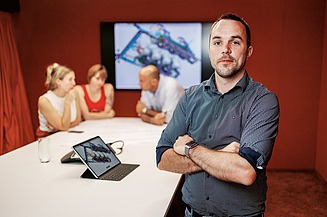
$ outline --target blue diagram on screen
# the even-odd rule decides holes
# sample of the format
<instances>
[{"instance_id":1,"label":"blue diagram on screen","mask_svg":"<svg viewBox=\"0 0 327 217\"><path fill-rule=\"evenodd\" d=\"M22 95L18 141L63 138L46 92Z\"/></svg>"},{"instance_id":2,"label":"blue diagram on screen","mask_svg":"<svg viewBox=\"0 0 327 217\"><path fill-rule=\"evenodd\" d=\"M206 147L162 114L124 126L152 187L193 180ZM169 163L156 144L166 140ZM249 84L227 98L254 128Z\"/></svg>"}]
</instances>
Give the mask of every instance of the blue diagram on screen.
<instances>
[{"instance_id":1,"label":"blue diagram on screen","mask_svg":"<svg viewBox=\"0 0 327 217\"><path fill-rule=\"evenodd\" d=\"M169 76L176 78L180 75L180 61L186 61L191 64L193 64L200 60L195 55L193 51L190 49L189 45L183 37L177 37L177 40L174 40L171 36L170 32L166 30L163 24L159 23L154 24L149 30L142 27L135 22L134 27L138 29L137 33L133 36L129 42L123 49L120 53L119 49L115 55L116 61L122 60L141 67L148 65L155 65L159 69L160 73Z\"/></svg>"}]
</instances>

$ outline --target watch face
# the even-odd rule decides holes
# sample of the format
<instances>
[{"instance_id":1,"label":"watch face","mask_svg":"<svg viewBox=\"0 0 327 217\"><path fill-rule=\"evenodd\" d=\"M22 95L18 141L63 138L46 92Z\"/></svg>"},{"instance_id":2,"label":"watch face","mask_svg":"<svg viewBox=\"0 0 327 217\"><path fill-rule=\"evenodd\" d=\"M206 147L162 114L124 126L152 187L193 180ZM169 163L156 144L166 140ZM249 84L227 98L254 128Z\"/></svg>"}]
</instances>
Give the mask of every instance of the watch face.
<instances>
[{"instance_id":1,"label":"watch face","mask_svg":"<svg viewBox=\"0 0 327 217\"><path fill-rule=\"evenodd\" d=\"M197 146L199 144L194 141L191 141L189 142L185 145L185 153L186 157L190 158L189 154L189 150Z\"/></svg>"}]
</instances>

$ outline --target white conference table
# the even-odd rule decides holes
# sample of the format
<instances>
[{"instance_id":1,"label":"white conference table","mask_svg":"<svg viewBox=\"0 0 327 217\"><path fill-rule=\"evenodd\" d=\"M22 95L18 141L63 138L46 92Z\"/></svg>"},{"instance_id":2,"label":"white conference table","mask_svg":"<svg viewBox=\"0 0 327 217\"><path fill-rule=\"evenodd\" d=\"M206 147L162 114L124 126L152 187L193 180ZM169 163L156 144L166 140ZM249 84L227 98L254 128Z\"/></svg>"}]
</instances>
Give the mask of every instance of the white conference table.
<instances>
[{"instance_id":1,"label":"white conference table","mask_svg":"<svg viewBox=\"0 0 327 217\"><path fill-rule=\"evenodd\" d=\"M117 118L92 121L85 121L72 129L85 131L81 133L58 132L50 136L52 157L50 163L40 163L37 152L37 143L34 142L4 155L0 156L0 217L73 217L96 216L121 217L164 217L180 181L181 175L158 170L156 166L155 155L155 147L165 126L157 126L142 122L139 118ZM86 168L82 163L72 163L62 164L59 159L71 150L71 146L97 135L98 135L106 142L111 142L117 140L123 140L125 144L123 151L118 157L123 163L135 163L141 165L121 181L111 181L79 178Z\"/></svg>"}]
</instances>

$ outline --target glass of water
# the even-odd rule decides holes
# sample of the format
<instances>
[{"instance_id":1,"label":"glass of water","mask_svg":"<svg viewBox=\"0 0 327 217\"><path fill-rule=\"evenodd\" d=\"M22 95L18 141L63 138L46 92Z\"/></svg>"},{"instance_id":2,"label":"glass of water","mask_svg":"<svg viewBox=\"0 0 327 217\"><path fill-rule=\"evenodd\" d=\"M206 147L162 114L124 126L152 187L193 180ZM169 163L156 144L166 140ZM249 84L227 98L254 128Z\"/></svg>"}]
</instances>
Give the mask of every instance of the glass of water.
<instances>
[{"instance_id":1,"label":"glass of water","mask_svg":"<svg viewBox=\"0 0 327 217\"><path fill-rule=\"evenodd\" d=\"M38 139L38 155L41 163L46 163L50 162L51 156L50 142L50 138L46 137L45 137Z\"/></svg>"}]
</instances>

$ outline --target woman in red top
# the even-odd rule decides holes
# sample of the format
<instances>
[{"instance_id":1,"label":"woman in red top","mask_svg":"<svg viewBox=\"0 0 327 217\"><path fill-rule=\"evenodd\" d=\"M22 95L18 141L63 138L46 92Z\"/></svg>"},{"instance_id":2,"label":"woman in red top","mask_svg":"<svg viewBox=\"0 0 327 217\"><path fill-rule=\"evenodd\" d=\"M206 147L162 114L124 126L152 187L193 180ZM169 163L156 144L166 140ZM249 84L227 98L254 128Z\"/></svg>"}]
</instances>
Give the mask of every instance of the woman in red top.
<instances>
[{"instance_id":1,"label":"woman in red top","mask_svg":"<svg viewBox=\"0 0 327 217\"><path fill-rule=\"evenodd\" d=\"M114 97L114 89L111 83L105 83L107 77L107 73L106 69L103 65L97 64L91 67L88 72L88 84L76 85L75 88L80 96L80 103L82 114L84 120L99 119L111 118L115 116L115 112L112 107L113 107Z\"/></svg>"}]
</instances>

